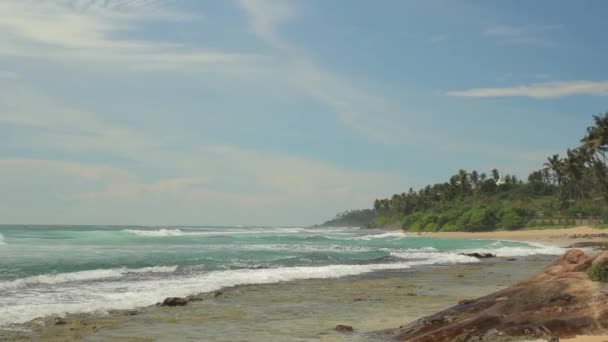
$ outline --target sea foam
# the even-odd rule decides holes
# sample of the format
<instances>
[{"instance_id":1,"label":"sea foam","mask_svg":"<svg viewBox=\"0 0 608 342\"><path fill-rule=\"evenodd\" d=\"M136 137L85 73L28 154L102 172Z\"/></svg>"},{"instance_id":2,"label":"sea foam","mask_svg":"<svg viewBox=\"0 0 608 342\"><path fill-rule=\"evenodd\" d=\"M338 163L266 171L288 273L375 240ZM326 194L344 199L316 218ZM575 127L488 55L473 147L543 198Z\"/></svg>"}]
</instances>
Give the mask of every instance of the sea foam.
<instances>
[{"instance_id":1,"label":"sea foam","mask_svg":"<svg viewBox=\"0 0 608 342\"><path fill-rule=\"evenodd\" d=\"M184 297L189 295L214 291L226 287L248 284L265 284L304 279L313 279L336 278L355 275L382 270L406 269L416 265L422 265L437 262L423 261L360 265L333 265L310 267L281 267L269 269L247 269L215 271L201 274L194 274L143 280L131 280L91 283L86 286L71 286L59 282L50 290L37 291L29 296L17 298L10 296L0 297L0 326L26 322L39 317L54 315L63 315L67 313L102 313L111 310L123 310L152 305L167 297L174 296ZM111 272L106 276L113 276Z\"/></svg>"},{"instance_id":2,"label":"sea foam","mask_svg":"<svg viewBox=\"0 0 608 342\"><path fill-rule=\"evenodd\" d=\"M112 269L103 269L51 274L32 276L9 281L0 282L0 290L4 290L21 288L38 285L48 285L75 282L100 280L104 279L119 278L132 273L174 273L178 266L155 266L135 269L122 268Z\"/></svg>"}]
</instances>

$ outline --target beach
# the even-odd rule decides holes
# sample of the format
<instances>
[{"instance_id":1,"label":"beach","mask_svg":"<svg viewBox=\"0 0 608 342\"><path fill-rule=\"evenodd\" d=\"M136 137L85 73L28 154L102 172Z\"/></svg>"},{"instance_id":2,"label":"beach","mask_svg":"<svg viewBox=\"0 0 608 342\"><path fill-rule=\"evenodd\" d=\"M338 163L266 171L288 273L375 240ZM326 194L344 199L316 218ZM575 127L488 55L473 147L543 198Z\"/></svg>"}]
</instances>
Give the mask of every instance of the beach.
<instances>
[{"instance_id":1,"label":"beach","mask_svg":"<svg viewBox=\"0 0 608 342\"><path fill-rule=\"evenodd\" d=\"M600 242L608 240L608 231L587 226L581 226L570 228L557 228L526 230L500 231L478 232L430 232L420 233L421 236L443 238L485 239L500 240L526 241L566 247L576 243L589 242Z\"/></svg>"}]
</instances>

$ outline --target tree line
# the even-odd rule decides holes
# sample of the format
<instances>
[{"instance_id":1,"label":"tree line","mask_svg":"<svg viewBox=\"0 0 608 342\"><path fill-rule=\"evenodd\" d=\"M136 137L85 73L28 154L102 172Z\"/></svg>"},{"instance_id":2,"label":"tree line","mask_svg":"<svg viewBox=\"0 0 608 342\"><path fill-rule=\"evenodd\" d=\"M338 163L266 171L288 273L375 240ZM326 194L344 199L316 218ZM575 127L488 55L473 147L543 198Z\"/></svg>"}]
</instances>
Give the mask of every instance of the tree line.
<instances>
[{"instance_id":1,"label":"tree line","mask_svg":"<svg viewBox=\"0 0 608 342\"><path fill-rule=\"evenodd\" d=\"M508 174L502 175L498 169L492 169L487 172L460 170L445 182L429 185L417 191L411 188L407 192L397 193L389 198L381 198L374 201L372 209L354 210L342 213L326 223L333 225L355 225L376 226L399 225L410 231L467 230L517 229L533 224L540 218L563 217L600 216L608 218L608 169L606 157L608 150L608 112L602 115L593 116L593 125L588 127L578 146L567 150L564 156L557 154L549 156L541 168L530 173L526 179L520 179L516 176Z\"/></svg>"}]
</instances>

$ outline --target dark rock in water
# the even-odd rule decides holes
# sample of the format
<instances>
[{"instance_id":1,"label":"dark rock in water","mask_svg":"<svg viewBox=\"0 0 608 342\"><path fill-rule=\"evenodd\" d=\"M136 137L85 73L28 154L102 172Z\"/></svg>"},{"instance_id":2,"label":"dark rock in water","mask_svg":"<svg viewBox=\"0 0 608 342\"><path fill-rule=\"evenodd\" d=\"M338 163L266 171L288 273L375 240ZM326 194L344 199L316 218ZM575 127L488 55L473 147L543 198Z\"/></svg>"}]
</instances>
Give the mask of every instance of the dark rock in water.
<instances>
[{"instance_id":1,"label":"dark rock in water","mask_svg":"<svg viewBox=\"0 0 608 342\"><path fill-rule=\"evenodd\" d=\"M169 297L165 299L161 305L162 306L172 306L170 307L177 306L183 306L187 305L188 301L187 299L178 297Z\"/></svg>"},{"instance_id":2,"label":"dark rock in water","mask_svg":"<svg viewBox=\"0 0 608 342\"><path fill-rule=\"evenodd\" d=\"M66 325L67 323L67 321L63 319L60 318L56 320L54 324L57 325Z\"/></svg>"},{"instance_id":3,"label":"dark rock in water","mask_svg":"<svg viewBox=\"0 0 608 342\"><path fill-rule=\"evenodd\" d=\"M591 241L587 242L578 242L571 245L566 248L592 248L595 250L608 250L608 242L604 241Z\"/></svg>"},{"instance_id":4,"label":"dark rock in water","mask_svg":"<svg viewBox=\"0 0 608 342\"><path fill-rule=\"evenodd\" d=\"M352 326L344 325L337 325L335 328L336 331L341 332L353 332L353 330L354 330Z\"/></svg>"},{"instance_id":5,"label":"dark rock in water","mask_svg":"<svg viewBox=\"0 0 608 342\"><path fill-rule=\"evenodd\" d=\"M476 252L472 253L460 253L458 254L463 255L477 258L481 259L486 258L492 258L496 257L496 255L489 253L479 253Z\"/></svg>"},{"instance_id":6,"label":"dark rock in water","mask_svg":"<svg viewBox=\"0 0 608 342\"><path fill-rule=\"evenodd\" d=\"M214 297L217 298L223 295L223 292L219 291L214 293Z\"/></svg>"},{"instance_id":7,"label":"dark rock in water","mask_svg":"<svg viewBox=\"0 0 608 342\"><path fill-rule=\"evenodd\" d=\"M595 260L602 262L608 262L608 252L604 252L592 258L579 250L570 250L551 265L535 275L508 288L471 301L462 301L456 306L430 316L422 318L400 328L383 332L387 340L419 342L466 341L494 341L540 339L555 341L580 335L602 335L608 332L608 297L604 293L608 291L608 284L594 282L589 279L585 272Z\"/></svg>"}]
</instances>

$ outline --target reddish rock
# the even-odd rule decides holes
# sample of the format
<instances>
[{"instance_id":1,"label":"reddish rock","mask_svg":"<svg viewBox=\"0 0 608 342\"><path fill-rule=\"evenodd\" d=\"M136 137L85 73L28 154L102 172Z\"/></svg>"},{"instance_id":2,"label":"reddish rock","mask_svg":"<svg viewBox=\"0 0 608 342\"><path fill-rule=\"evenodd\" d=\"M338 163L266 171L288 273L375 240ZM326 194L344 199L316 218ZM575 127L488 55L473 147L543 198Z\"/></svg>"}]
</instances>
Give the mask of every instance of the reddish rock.
<instances>
[{"instance_id":1,"label":"reddish rock","mask_svg":"<svg viewBox=\"0 0 608 342\"><path fill-rule=\"evenodd\" d=\"M585 271L594 261L601 262L608 261L608 253L602 253L593 258L576 249L569 251L547 268L533 276L508 288L475 300L461 301L459 305L433 315L418 320L394 330L386 331L388 339L417 342L466 341L497 341L507 337L551 339L573 337L577 335L600 335L608 332L608 297L605 293L608 289L608 284L593 282L586 276Z\"/></svg>"}]
</instances>

